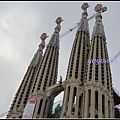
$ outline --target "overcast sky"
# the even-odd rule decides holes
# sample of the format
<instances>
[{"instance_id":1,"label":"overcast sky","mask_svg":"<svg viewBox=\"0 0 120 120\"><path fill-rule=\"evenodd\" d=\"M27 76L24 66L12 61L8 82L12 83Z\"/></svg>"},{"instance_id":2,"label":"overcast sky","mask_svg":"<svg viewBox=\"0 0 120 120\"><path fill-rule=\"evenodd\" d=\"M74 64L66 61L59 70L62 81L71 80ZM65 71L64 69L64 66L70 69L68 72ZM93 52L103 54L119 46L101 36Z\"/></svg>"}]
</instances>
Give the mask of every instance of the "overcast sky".
<instances>
[{"instance_id":1,"label":"overcast sky","mask_svg":"<svg viewBox=\"0 0 120 120\"><path fill-rule=\"evenodd\" d=\"M81 7L84 2L85 1L81 2L0 2L0 114L7 112L10 108L12 102L19 86L21 82L34 55L37 50L39 45L41 41L39 36L45 31L49 37L45 40L47 45L56 25L55 21L57 17L62 17L64 21L61 24L61 29L60 34L62 34L71 27L78 23L81 17L82 11ZM107 7L107 11L102 14L103 18L103 22L106 36L109 55L109 57L113 57L119 52L120 48L120 12L119 14L120 8L120 2L106 2L100 1L92 2L88 1L90 6L88 9L88 16L95 14L94 8L97 4L101 4ZM60 52L59 59L58 80L60 75L65 79L68 63L69 58L73 42L75 36L76 30L71 33L60 40ZM116 63L111 64L111 69L113 81L113 85L120 94L120 58L118 58ZM88 22L89 24L90 36L91 36L95 22L95 18ZM56 101L62 100L62 92L56 99Z\"/></svg>"}]
</instances>

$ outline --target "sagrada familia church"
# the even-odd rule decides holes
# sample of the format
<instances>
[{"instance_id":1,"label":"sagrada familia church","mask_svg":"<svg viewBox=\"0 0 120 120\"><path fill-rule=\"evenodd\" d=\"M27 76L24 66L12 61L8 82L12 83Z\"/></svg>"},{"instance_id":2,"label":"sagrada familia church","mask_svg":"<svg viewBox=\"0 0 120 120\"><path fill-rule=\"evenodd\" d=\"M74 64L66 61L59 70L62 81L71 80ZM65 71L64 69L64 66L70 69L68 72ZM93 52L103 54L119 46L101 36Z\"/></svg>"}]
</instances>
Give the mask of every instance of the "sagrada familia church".
<instances>
[{"instance_id":1,"label":"sagrada familia church","mask_svg":"<svg viewBox=\"0 0 120 120\"><path fill-rule=\"evenodd\" d=\"M66 118L120 118L120 111L113 106L120 104L120 97L116 93L113 88L112 83L112 78L110 66L110 62L101 62L99 65L94 62L88 64L88 60L91 59L91 60L96 59L100 60L109 58L107 47L107 40L105 34L104 27L102 21L102 17L101 13L106 9L100 4L97 4L95 8L96 13L95 19L96 19L94 27L92 32L92 36L90 36L89 31L88 17L87 8L89 7L88 3L84 3L81 7L83 11L82 14L82 18L80 19L72 47L71 54L70 54L68 66L66 76L64 81L60 75L59 82L57 82L59 51L59 34L61 27L62 18L58 17L55 22L57 24L47 46L43 55L43 50L45 47L45 39L48 37L46 33L43 33L40 38L41 38L41 42L30 64L29 65L25 75L17 91L13 100L9 111L6 118ZM54 114L52 111L53 106L55 97L63 91L64 93L63 98L62 105L59 104L56 108Z\"/></svg>"}]
</instances>

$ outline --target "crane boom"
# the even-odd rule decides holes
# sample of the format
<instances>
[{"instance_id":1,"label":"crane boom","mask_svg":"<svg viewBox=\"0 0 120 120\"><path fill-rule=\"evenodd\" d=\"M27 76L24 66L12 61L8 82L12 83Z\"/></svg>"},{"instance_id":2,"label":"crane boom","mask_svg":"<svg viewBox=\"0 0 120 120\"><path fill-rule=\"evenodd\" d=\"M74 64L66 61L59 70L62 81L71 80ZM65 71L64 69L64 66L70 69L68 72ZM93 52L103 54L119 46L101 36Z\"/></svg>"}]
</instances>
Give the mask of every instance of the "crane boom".
<instances>
[{"instance_id":1,"label":"crane boom","mask_svg":"<svg viewBox=\"0 0 120 120\"><path fill-rule=\"evenodd\" d=\"M114 58L118 58L120 55L120 50L117 55L116 54Z\"/></svg>"},{"instance_id":2,"label":"crane boom","mask_svg":"<svg viewBox=\"0 0 120 120\"><path fill-rule=\"evenodd\" d=\"M119 51L110 62L111 63L113 63L114 59L118 58L120 55L120 51Z\"/></svg>"},{"instance_id":3,"label":"crane boom","mask_svg":"<svg viewBox=\"0 0 120 120\"><path fill-rule=\"evenodd\" d=\"M76 23L75 26L67 30L67 31L60 35L60 39L61 38L65 36L74 30L78 27L79 23ZM93 15L87 19L89 21L95 17L98 13L97 13ZM107 9L107 7L103 7L101 13L105 12Z\"/></svg>"}]
</instances>

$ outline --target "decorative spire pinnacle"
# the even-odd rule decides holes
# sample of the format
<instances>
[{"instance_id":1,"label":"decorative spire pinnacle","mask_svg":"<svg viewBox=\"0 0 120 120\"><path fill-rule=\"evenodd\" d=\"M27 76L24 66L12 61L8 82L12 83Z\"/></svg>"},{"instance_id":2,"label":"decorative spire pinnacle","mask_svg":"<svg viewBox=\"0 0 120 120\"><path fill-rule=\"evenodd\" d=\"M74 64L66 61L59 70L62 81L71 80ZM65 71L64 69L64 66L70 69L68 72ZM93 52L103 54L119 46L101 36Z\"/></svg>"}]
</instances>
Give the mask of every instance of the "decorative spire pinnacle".
<instances>
[{"instance_id":1,"label":"decorative spire pinnacle","mask_svg":"<svg viewBox=\"0 0 120 120\"><path fill-rule=\"evenodd\" d=\"M87 18L88 14L87 13L87 8L91 6L88 5L88 3L84 3L81 7L83 11L82 16L82 17Z\"/></svg>"},{"instance_id":2,"label":"decorative spire pinnacle","mask_svg":"<svg viewBox=\"0 0 120 120\"><path fill-rule=\"evenodd\" d=\"M82 16L82 17L79 23L78 30L77 31L85 30L89 35L89 27L87 18L88 14L87 12L87 8L91 6L88 5L88 3L84 3L81 7L83 11Z\"/></svg>"},{"instance_id":3,"label":"decorative spire pinnacle","mask_svg":"<svg viewBox=\"0 0 120 120\"><path fill-rule=\"evenodd\" d=\"M53 33L49 42L47 46L51 46L50 45L57 47L59 50L59 33L61 28L60 23L63 21L61 17L58 17L55 22L57 23L57 25L54 30L54 33Z\"/></svg>"},{"instance_id":4,"label":"decorative spire pinnacle","mask_svg":"<svg viewBox=\"0 0 120 120\"><path fill-rule=\"evenodd\" d=\"M45 39L48 37L46 33L43 33L40 37L40 38L42 41L39 46L39 50L42 51L45 47Z\"/></svg>"},{"instance_id":5,"label":"decorative spire pinnacle","mask_svg":"<svg viewBox=\"0 0 120 120\"><path fill-rule=\"evenodd\" d=\"M97 20L100 24L102 21L102 17L101 13L107 10L107 7L102 7L102 5L101 4L97 4L95 7L95 9L94 9L97 13L96 18L96 22Z\"/></svg>"},{"instance_id":6,"label":"decorative spire pinnacle","mask_svg":"<svg viewBox=\"0 0 120 120\"><path fill-rule=\"evenodd\" d=\"M57 26L55 28L55 32L60 32L61 27L60 24L63 20L62 19L61 17L58 17L55 22L57 23Z\"/></svg>"},{"instance_id":7,"label":"decorative spire pinnacle","mask_svg":"<svg viewBox=\"0 0 120 120\"><path fill-rule=\"evenodd\" d=\"M45 39L48 37L46 33L43 33L40 37L40 38L42 41L39 46L39 47L32 60L29 67L34 67L38 66L42 58L43 50L45 47Z\"/></svg>"},{"instance_id":8,"label":"decorative spire pinnacle","mask_svg":"<svg viewBox=\"0 0 120 120\"><path fill-rule=\"evenodd\" d=\"M102 8L102 5L101 4L97 4L94 9L96 12L101 12Z\"/></svg>"},{"instance_id":9,"label":"decorative spire pinnacle","mask_svg":"<svg viewBox=\"0 0 120 120\"><path fill-rule=\"evenodd\" d=\"M101 13L102 9L102 5L101 4L97 4L94 10L97 12L96 18L96 22L97 20L100 24L102 21L102 17Z\"/></svg>"},{"instance_id":10,"label":"decorative spire pinnacle","mask_svg":"<svg viewBox=\"0 0 120 120\"><path fill-rule=\"evenodd\" d=\"M106 39L105 36L104 27L102 23L102 17L101 13L107 10L107 7L102 7L102 5L101 4L97 4L95 7L95 9L94 9L97 13L96 17L94 18L96 18L96 22L93 30L92 37L92 38L96 35L100 35Z\"/></svg>"},{"instance_id":11,"label":"decorative spire pinnacle","mask_svg":"<svg viewBox=\"0 0 120 120\"><path fill-rule=\"evenodd\" d=\"M44 40L48 37L46 33L43 33L40 37L41 40Z\"/></svg>"}]
</instances>

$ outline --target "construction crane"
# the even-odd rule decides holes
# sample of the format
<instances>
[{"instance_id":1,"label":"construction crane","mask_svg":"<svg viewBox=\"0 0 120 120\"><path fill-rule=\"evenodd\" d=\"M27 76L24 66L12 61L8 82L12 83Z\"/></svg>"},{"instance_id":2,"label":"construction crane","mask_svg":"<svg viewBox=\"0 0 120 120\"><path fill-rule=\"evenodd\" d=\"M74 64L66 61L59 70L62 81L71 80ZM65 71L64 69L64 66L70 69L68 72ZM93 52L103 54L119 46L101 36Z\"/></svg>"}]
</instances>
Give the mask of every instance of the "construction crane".
<instances>
[{"instance_id":1,"label":"construction crane","mask_svg":"<svg viewBox=\"0 0 120 120\"><path fill-rule=\"evenodd\" d=\"M119 51L110 62L110 64L113 63L115 59L117 59L120 55L120 49Z\"/></svg>"},{"instance_id":2,"label":"construction crane","mask_svg":"<svg viewBox=\"0 0 120 120\"><path fill-rule=\"evenodd\" d=\"M74 26L71 28L67 30L67 31L60 35L60 38L62 38L73 31L74 30L78 27L79 23L76 23L75 26ZM89 21L95 17L98 13L97 13L93 15L87 19ZM101 13L105 12L107 9L107 7L102 7Z\"/></svg>"},{"instance_id":3,"label":"construction crane","mask_svg":"<svg viewBox=\"0 0 120 120\"><path fill-rule=\"evenodd\" d=\"M114 58L118 58L120 55L120 49L117 55L116 54Z\"/></svg>"}]
</instances>

